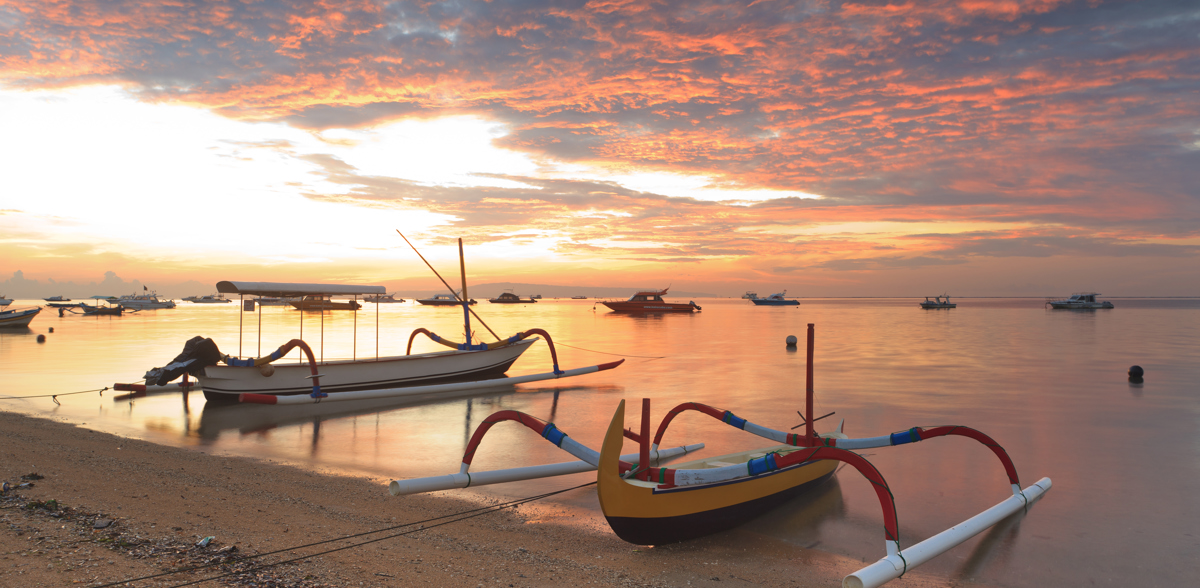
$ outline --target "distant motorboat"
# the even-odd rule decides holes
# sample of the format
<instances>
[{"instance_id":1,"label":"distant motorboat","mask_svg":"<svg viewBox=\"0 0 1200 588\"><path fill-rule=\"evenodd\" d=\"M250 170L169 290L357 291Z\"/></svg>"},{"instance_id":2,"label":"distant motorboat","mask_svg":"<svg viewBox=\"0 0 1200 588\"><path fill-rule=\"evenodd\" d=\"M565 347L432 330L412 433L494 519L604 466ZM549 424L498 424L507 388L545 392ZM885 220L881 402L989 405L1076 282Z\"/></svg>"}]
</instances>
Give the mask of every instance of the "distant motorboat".
<instances>
[{"instance_id":1,"label":"distant motorboat","mask_svg":"<svg viewBox=\"0 0 1200 588\"><path fill-rule=\"evenodd\" d=\"M194 296L184 298L183 300L200 304L225 303L233 302L222 294L214 294L216 295Z\"/></svg>"},{"instance_id":2,"label":"distant motorboat","mask_svg":"<svg viewBox=\"0 0 1200 588\"><path fill-rule=\"evenodd\" d=\"M693 302L683 303L672 303L664 301L662 297L669 289L664 289L660 291L638 291L625 301L604 301L600 303L617 312L651 313L672 312L692 312L702 309Z\"/></svg>"},{"instance_id":3,"label":"distant motorboat","mask_svg":"<svg viewBox=\"0 0 1200 588\"><path fill-rule=\"evenodd\" d=\"M1047 300L1046 304L1055 309L1091 310L1100 309L1111 309L1115 306L1109 301L1099 301L1095 298L1101 294L1098 293L1086 292L1072 294L1068 299L1058 300Z\"/></svg>"},{"instance_id":4,"label":"distant motorboat","mask_svg":"<svg viewBox=\"0 0 1200 588\"><path fill-rule=\"evenodd\" d=\"M42 309L37 307L32 308L16 309L0 311L0 327L7 328L14 328L27 327L32 320L39 314Z\"/></svg>"},{"instance_id":5,"label":"distant motorboat","mask_svg":"<svg viewBox=\"0 0 1200 588\"><path fill-rule=\"evenodd\" d=\"M8 299L4 296L0 294L0 307L7 306L11 304L14 300L12 299Z\"/></svg>"},{"instance_id":6,"label":"distant motorboat","mask_svg":"<svg viewBox=\"0 0 1200 588\"><path fill-rule=\"evenodd\" d=\"M72 299L61 296L53 296L51 297L45 298L42 300L49 302L68 302Z\"/></svg>"},{"instance_id":7,"label":"distant motorboat","mask_svg":"<svg viewBox=\"0 0 1200 588\"><path fill-rule=\"evenodd\" d=\"M923 302L919 303L921 308L926 309L949 309L956 308L956 304L950 302L950 297L945 294L941 296L935 296L935 301L930 301L927 296Z\"/></svg>"},{"instance_id":8,"label":"distant motorboat","mask_svg":"<svg viewBox=\"0 0 1200 588\"><path fill-rule=\"evenodd\" d=\"M753 300L758 298L758 297L757 293L752 291L748 291L740 298L745 299Z\"/></svg>"},{"instance_id":9,"label":"distant motorboat","mask_svg":"<svg viewBox=\"0 0 1200 588\"><path fill-rule=\"evenodd\" d=\"M446 294L436 294L429 298L421 299L417 299L417 302L423 305L438 306L461 306L463 302L454 295ZM473 299L468 301L471 306L478 302Z\"/></svg>"},{"instance_id":10,"label":"distant motorboat","mask_svg":"<svg viewBox=\"0 0 1200 588\"><path fill-rule=\"evenodd\" d=\"M290 305L300 310L310 311L317 310L323 311L326 310L357 310L363 306L355 301L347 301L341 302L333 301L330 297L322 295L309 295L300 300L291 302Z\"/></svg>"},{"instance_id":11,"label":"distant motorboat","mask_svg":"<svg viewBox=\"0 0 1200 588\"><path fill-rule=\"evenodd\" d=\"M363 298L364 301L378 304L381 303L402 303L406 301L402 298L400 299L396 299L393 294L384 294L380 295L368 295Z\"/></svg>"},{"instance_id":12,"label":"distant motorboat","mask_svg":"<svg viewBox=\"0 0 1200 588\"><path fill-rule=\"evenodd\" d=\"M572 296L571 299L586 299L589 297L580 295L581 296Z\"/></svg>"},{"instance_id":13,"label":"distant motorboat","mask_svg":"<svg viewBox=\"0 0 1200 588\"><path fill-rule=\"evenodd\" d=\"M490 303L510 304L523 303L536 303L538 300L532 297L528 299L522 299L513 292L509 291L501 294L498 297L489 299Z\"/></svg>"},{"instance_id":14,"label":"distant motorboat","mask_svg":"<svg viewBox=\"0 0 1200 588\"><path fill-rule=\"evenodd\" d=\"M302 299L299 297L260 297L255 299L256 303L261 306L288 306L297 301Z\"/></svg>"},{"instance_id":15,"label":"distant motorboat","mask_svg":"<svg viewBox=\"0 0 1200 588\"><path fill-rule=\"evenodd\" d=\"M750 299L752 303L756 305L773 306L787 306L798 305L800 304L798 300L789 300L785 298L786 290L783 291L783 292L772 294L764 298L755 297Z\"/></svg>"},{"instance_id":16,"label":"distant motorboat","mask_svg":"<svg viewBox=\"0 0 1200 588\"><path fill-rule=\"evenodd\" d=\"M110 303L115 303L130 309L137 310L164 309L176 308L176 303L172 300L165 300L158 298L155 292L126 295L120 297L114 302L110 300Z\"/></svg>"}]
</instances>

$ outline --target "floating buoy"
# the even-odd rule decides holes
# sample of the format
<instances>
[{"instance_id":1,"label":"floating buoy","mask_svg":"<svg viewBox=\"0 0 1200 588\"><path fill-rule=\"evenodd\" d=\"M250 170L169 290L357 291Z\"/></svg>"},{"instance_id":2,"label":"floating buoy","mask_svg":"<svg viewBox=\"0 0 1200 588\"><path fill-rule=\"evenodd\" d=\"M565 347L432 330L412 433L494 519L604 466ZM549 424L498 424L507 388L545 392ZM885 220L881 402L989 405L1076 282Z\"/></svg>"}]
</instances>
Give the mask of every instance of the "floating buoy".
<instances>
[{"instance_id":1,"label":"floating buoy","mask_svg":"<svg viewBox=\"0 0 1200 588\"><path fill-rule=\"evenodd\" d=\"M1144 374L1143 367L1136 365L1130 367L1128 371L1128 375L1130 379L1141 379Z\"/></svg>"},{"instance_id":2,"label":"floating buoy","mask_svg":"<svg viewBox=\"0 0 1200 588\"><path fill-rule=\"evenodd\" d=\"M40 343L44 343L46 339L44 334L39 334L37 337L37 342Z\"/></svg>"},{"instance_id":3,"label":"floating buoy","mask_svg":"<svg viewBox=\"0 0 1200 588\"><path fill-rule=\"evenodd\" d=\"M797 337L793 335L789 335L786 339L786 343L787 347L795 347L797 344Z\"/></svg>"},{"instance_id":4,"label":"floating buoy","mask_svg":"<svg viewBox=\"0 0 1200 588\"><path fill-rule=\"evenodd\" d=\"M54 332L54 328L52 327L49 328L49 333L53 333Z\"/></svg>"}]
</instances>

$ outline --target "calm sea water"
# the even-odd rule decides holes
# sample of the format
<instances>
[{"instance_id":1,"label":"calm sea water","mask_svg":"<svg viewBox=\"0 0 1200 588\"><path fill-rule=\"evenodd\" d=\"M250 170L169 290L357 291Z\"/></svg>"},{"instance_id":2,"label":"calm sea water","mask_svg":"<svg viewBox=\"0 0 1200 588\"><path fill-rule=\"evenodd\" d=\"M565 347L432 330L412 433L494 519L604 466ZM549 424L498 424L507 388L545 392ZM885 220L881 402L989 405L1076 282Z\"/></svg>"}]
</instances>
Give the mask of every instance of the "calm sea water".
<instances>
[{"instance_id":1,"label":"calm sea water","mask_svg":"<svg viewBox=\"0 0 1200 588\"><path fill-rule=\"evenodd\" d=\"M738 299L697 300L704 310L693 315L621 316L582 300L547 300L535 305L481 305L476 309L500 336L538 326L552 333L563 368L593 365L624 356L627 362L615 370L466 397L420 402L331 403L312 407L209 407L200 394L123 398L95 389L140 379L146 370L170 361L192 335L211 336L226 353L259 356L302 332L324 357L373 356L379 354L402 354L412 329L423 326L452 339L461 332L461 310L402 305L368 305L355 318L349 313L303 313L278 307L240 314L235 305L190 305L117 317L59 316L47 308L27 330L0 331L0 395L0 408L168 445L289 462L316 470L404 478L456 472L470 433L495 410L516 409L553 422L574 438L597 449L620 399L629 400L628 426L636 426L639 399L651 397L654 426L673 405L688 401L706 403L775 429L791 429L803 408L805 324L816 324L816 413L837 412L817 429L831 429L841 417L850 436L875 436L919 426L962 424L982 430L1007 448L1025 485L1049 475L1055 486L1027 515L1008 521L920 568L959 581L1004 586L1175 586L1200 584L1200 299L1113 299L1115 310L1088 312L1046 310L1041 299L960 299L955 310L923 311L913 299L804 299L800 307L757 307ZM964 520L1011 495L1001 466L988 450L970 440L944 438L868 452L895 492L903 545L912 544ZM881 508L868 483L852 470L842 470L833 483L733 533L740 540L750 533L873 562L884 554ZM511 424L493 427L473 463L475 471L569 460L568 456L524 428ZM756 438L695 413L675 419L663 445L706 442L708 455L765 445ZM585 483L588 474L471 490L516 498ZM593 488L558 496L580 520L602 521ZM550 354L541 342L515 365L510 376L549 371ZM1125 373L1134 363L1146 369L1144 383L1130 383ZM784 346L788 334L800 338L799 352ZM422 337L415 351L436 349ZM62 405L35 396L56 393Z\"/></svg>"}]
</instances>

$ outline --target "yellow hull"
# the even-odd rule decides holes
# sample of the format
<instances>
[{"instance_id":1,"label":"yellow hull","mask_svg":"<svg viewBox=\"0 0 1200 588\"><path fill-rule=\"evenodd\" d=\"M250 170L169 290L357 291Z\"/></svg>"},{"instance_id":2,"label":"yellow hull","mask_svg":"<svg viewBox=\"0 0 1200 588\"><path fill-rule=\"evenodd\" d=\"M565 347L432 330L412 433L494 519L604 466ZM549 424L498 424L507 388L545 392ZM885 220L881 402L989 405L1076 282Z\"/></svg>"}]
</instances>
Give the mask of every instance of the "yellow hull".
<instances>
[{"instance_id":1,"label":"yellow hull","mask_svg":"<svg viewBox=\"0 0 1200 588\"><path fill-rule=\"evenodd\" d=\"M610 525L618 536L631 543L653 545L682 541L731 528L780 505L831 477L839 463L832 460L807 462L754 477L703 485L663 487L651 482L622 479L618 473L618 460L622 447L624 424L624 401L622 401L611 423L602 447L598 472L598 493L602 509ZM774 451L785 453L801 449L793 446L779 446L678 465L678 469L695 469L741 463L752 457Z\"/></svg>"}]
</instances>

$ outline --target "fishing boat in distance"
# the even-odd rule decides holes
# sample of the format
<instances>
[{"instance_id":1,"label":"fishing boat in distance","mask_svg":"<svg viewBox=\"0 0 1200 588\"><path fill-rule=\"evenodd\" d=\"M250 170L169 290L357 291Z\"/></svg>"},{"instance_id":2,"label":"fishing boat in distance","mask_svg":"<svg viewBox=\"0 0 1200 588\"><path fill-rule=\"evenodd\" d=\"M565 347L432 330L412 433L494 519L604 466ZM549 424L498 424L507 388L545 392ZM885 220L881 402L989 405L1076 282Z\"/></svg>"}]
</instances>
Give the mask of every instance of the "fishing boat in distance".
<instances>
[{"instance_id":1,"label":"fishing boat in distance","mask_svg":"<svg viewBox=\"0 0 1200 588\"><path fill-rule=\"evenodd\" d=\"M702 309L692 301L685 303L673 303L664 301L662 297L669 289L655 291L641 291L634 293L627 301L602 301L601 303L616 312L637 313L693 312Z\"/></svg>"},{"instance_id":2,"label":"fishing boat in distance","mask_svg":"<svg viewBox=\"0 0 1200 588\"><path fill-rule=\"evenodd\" d=\"M1072 294L1068 299L1056 300L1047 300L1045 304L1054 309L1091 310L1100 309L1111 309L1115 306L1109 301L1099 301L1095 298L1101 294L1098 293L1086 292Z\"/></svg>"},{"instance_id":3,"label":"fishing boat in distance","mask_svg":"<svg viewBox=\"0 0 1200 588\"><path fill-rule=\"evenodd\" d=\"M589 297L581 295L575 295L577 296L572 296L571 299L578 300L582 299L586 299Z\"/></svg>"},{"instance_id":4,"label":"fishing boat in distance","mask_svg":"<svg viewBox=\"0 0 1200 588\"><path fill-rule=\"evenodd\" d=\"M935 296L935 301L930 301L928 297L925 297L925 300L919 304L922 309L951 309L956 308L956 303L950 302L950 297L946 294L939 296Z\"/></svg>"},{"instance_id":5,"label":"fishing boat in distance","mask_svg":"<svg viewBox=\"0 0 1200 588\"><path fill-rule=\"evenodd\" d=\"M290 305L299 310L306 311L347 310L358 310L362 308L362 305L356 301L334 301L331 296L319 294L317 295L307 295L298 300L291 301Z\"/></svg>"},{"instance_id":6,"label":"fishing boat in distance","mask_svg":"<svg viewBox=\"0 0 1200 588\"><path fill-rule=\"evenodd\" d=\"M851 438L843 432L844 420L831 433L817 434L814 423L833 414L814 418L812 367L815 325L809 324L806 399L801 434L773 429L745 420L729 411L698 403L684 403L668 411L651 438L650 401L643 398L639 432L625 426L625 400L620 401L598 453L551 424L517 411L504 410L484 418L467 445L458 474L392 481L388 492L399 495L545 477L596 470L599 504L613 532L622 539L638 545L659 545L685 541L738 526L790 500L803 498L806 491L833 477L844 463L870 481L882 510L886 556L844 578L843 587L876 588L964 542L1019 511L1026 510L1053 486L1048 477L1022 489L1012 459L992 438L977 430L962 426L916 427L883 436ZM965 437L986 446L1000 462L1007 477L1006 498L994 506L937 535L902 549L894 495L882 473L856 451L896 446L950 436ZM675 418L693 411L774 443L770 447L686 462L674 467L657 466L664 433ZM505 421L517 422L575 457L579 461L482 472L468 472L475 453L489 428ZM637 454L620 455L625 438L638 445ZM678 449L693 452L692 445Z\"/></svg>"},{"instance_id":7,"label":"fishing boat in distance","mask_svg":"<svg viewBox=\"0 0 1200 588\"><path fill-rule=\"evenodd\" d=\"M758 298L757 292L752 291L748 291L740 297L743 299L753 300Z\"/></svg>"},{"instance_id":8,"label":"fishing boat in distance","mask_svg":"<svg viewBox=\"0 0 1200 588\"><path fill-rule=\"evenodd\" d=\"M489 303L504 304L534 303L538 300L532 297L526 299L522 299L510 290L502 293L498 297L489 299Z\"/></svg>"},{"instance_id":9,"label":"fishing boat in distance","mask_svg":"<svg viewBox=\"0 0 1200 588\"><path fill-rule=\"evenodd\" d=\"M231 303L232 301L223 295L218 293L213 295L193 296L183 298L184 301L188 301L193 303L202 304Z\"/></svg>"},{"instance_id":10,"label":"fishing boat in distance","mask_svg":"<svg viewBox=\"0 0 1200 588\"><path fill-rule=\"evenodd\" d=\"M783 292L772 294L764 298L755 297L750 299L753 304L759 306L795 306L801 303L797 300L791 299L785 299L786 289Z\"/></svg>"},{"instance_id":11,"label":"fishing boat in distance","mask_svg":"<svg viewBox=\"0 0 1200 588\"><path fill-rule=\"evenodd\" d=\"M14 328L27 327L34 318L40 313L42 309L38 307L15 309L0 311L0 328Z\"/></svg>"},{"instance_id":12,"label":"fishing boat in distance","mask_svg":"<svg viewBox=\"0 0 1200 588\"><path fill-rule=\"evenodd\" d=\"M258 297L253 300L258 306L289 306L294 302L301 300L301 297Z\"/></svg>"},{"instance_id":13,"label":"fishing boat in distance","mask_svg":"<svg viewBox=\"0 0 1200 588\"><path fill-rule=\"evenodd\" d=\"M438 306L461 306L462 302L457 297L457 291L456 295L444 294L436 294L429 298L417 299L417 302L423 305ZM478 302L472 299L467 302L473 306Z\"/></svg>"},{"instance_id":14,"label":"fishing boat in distance","mask_svg":"<svg viewBox=\"0 0 1200 588\"><path fill-rule=\"evenodd\" d=\"M72 300L63 296L59 295L60 296L54 296L42 299L45 301L48 302L68 302Z\"/></svg>"},{"instance_id":15,"label":"fishing boat in distance","mask_svg":"<svg viewBox=\"0 0 1200 588\"><path fill-rule=\"evenodd\" d=\"M393 294L384 294L382 295L368 295L363 298L364 301L378 304L383 303L402 303L406 301L402 298L396 299Z\"/></svg>"},{"instance_id":16,"label":"fishing boat in distance","mask_svg":"<svg viewBox=\"0 0 1200 588\"><path fill-rule=\"evenodd\" d=\"M4 307L9 305L15 300L13 299L7 299L4 295L0 295L0 307Z\"/></svg>"},{"instance_id":17,"label":"fishing boat in distance","mask_svg":"<svg viewBox=\"0 0 1200 588\"><path fill-rule=\"evenodd\" d=\"M176 304L173 300L167 299L160 299L154 291L148 293L124 295L118 298L116 303L126 308L137 310L166 309L176 308Z\"/></svg>"}]
</instances>

